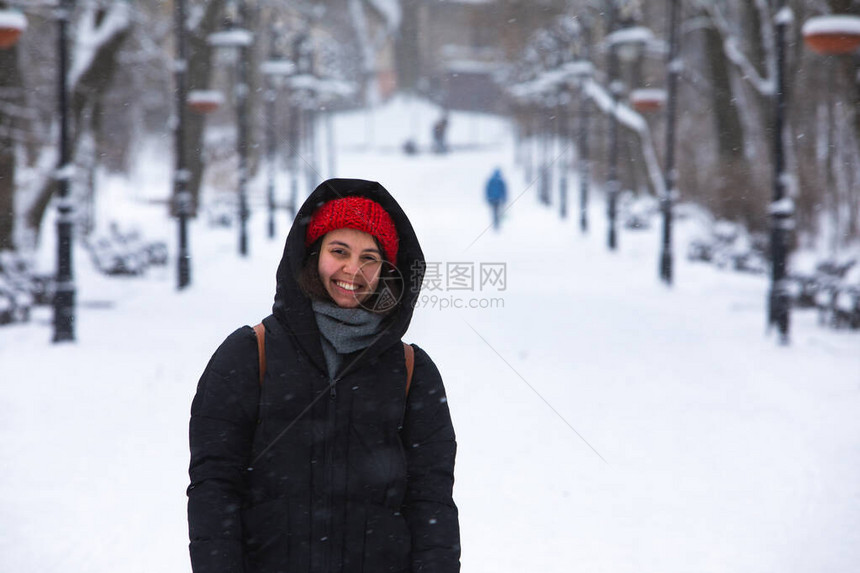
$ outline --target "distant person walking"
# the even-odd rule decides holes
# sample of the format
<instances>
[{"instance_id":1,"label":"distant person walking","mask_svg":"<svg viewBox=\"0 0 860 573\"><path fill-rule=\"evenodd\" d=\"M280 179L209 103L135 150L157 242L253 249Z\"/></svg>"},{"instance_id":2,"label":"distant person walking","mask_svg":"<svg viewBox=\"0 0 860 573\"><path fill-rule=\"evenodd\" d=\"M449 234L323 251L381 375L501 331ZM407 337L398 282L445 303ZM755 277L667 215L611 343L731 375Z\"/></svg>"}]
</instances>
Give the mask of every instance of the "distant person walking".
<instances>
[{"instance_id":1,"label":"distant person walking","mask_svg":"<svg viewBox=\"0 0 860 573\"><path fill-rule=\"evenodd\" d=\"M486 199L491 207L493 226L497 231L500 227L500 222L502 209L507 200L507 187L500 169L496 168L487 183L486 188Z\"/></svg>"},{"instance_id":2,"label":"distant person walking","mask_svg":"<svg viewBox=\"0 0 860 573\"><path fill-rule=\"evenodd\" d=\"M443 154L448 151L447 138L447 131L449 123L448 113L444 112L442 116L433 124L433 151L438 154Z\"/></svg>"}]
</instances>

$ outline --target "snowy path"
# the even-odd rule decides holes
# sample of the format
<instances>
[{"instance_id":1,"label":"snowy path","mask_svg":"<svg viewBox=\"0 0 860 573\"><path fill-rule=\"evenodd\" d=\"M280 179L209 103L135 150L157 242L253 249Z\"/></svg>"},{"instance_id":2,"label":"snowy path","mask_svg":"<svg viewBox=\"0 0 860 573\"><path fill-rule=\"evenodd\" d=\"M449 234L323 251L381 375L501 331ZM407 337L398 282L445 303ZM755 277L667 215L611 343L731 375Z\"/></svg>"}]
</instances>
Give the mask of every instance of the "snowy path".
<instances>
[{"instance_id":1,"label":"snowy path","mask_svg":"<svg viewBox=\"0 0 860 573\"><path fill-rule=\"evenodd\" d=\"M519 572L842 572L855 570L860 557L860 336L821 329L809 313L795 313L792 347L780 348L764 332L765 280L678 262L677 286L669 292L656 281L657 231L621 234L619 253L607 254L604 244L602 200L594 200L590 236L538 204L531 188L511 208L502 233L484 232L489 217L481 198L482 184L496 164L505 168L514 198L526 188L512 168L510 142L498 123L453 116L453 140L495 142L484 150L441 157L351 152L340 157L340 174L378 179L396 195L412 218L430 263L506 263L506 290L428 291L407 337L431 353L445 378L460 445L455 495L461 508L464 573ZM79 342L58 348L49 344L49 314L39 314L32 325L0 328L0 440L4 467L0 479L0 570L76 573L188 572L185 523L188 409L198 375L218 343L237 326L255 322L269 311L281 243L263 240L263 216L253 219L252 258L238 261L234 232L193 225L194 288L183 294L174 293L172 269L151 273L146 280L108 280L93 274L79 253ZM379 111L375 136L396 148L418 116L429 121L432 110ZM112 194L107 206L137 219L149 235L173 238L158 209L127 205ZM501 298L503 309L439 309L441 301ZM351 149L360 143L364 118L343 118L337 125Z\"/></svg>"}]
</instances>

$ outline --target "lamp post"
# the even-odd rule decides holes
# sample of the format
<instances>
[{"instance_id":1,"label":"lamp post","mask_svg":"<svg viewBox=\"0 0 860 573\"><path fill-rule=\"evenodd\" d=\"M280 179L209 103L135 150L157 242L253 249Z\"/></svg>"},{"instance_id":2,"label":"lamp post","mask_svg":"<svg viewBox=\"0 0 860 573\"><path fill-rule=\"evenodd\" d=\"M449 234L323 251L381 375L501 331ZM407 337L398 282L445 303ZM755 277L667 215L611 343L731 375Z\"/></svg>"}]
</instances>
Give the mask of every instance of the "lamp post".
<instances>
[{"instance_id":1,"label":"lamp post","mask_svg":"<svg viewBox=\"0 0 860 573\"><path fill-rule=\"evenodd\" d=\"M667 106L666 129L666 153L664 169L665 192L660 202L663 216L663 227L660 266L660 277L667 285L671 285L673 281L672 224L672 210L677 179L677 173L675 165L675 150L678 77L681 71L681 62L679 58L679 44L678 29L680 13L680 0L668 0L669 22L669 48L667 56Z\"/></svg>"},{"instance_id":2,"label":"lamp post","mask_svg":"<svg viewBox=\"0 0 860 573\"><path fill-rule=\"evenodd\" d=\"M267 78L265 98L266 126L267 172L268 177L267 186L268 228L268 238L273 239L276 233L275 222L275 201L276 151L277 144L276 140L275 113L276 98L275 85L276 80L272 75L266 74ZM276 61L276 35L278 31L277 25L273 22L270 29L269 48L269 61Z\"/></svg>"},{"instance_id":3,"label":"lamp post","mask_svg":"<svg viewBox=\"0 0 860 573\"><path fill-rule=\"evenodd\" d=\"M68 79L68 27L75 0L60 0L56 15L58 22L58 109L60 118L59 135L59 153L58 166L56 174L58 199L56 288L53 303L53 323L54 329L53 342L75 341L75 307L76 291L74 282L72 250L73 234L73 206L70 196L70 180L73 170L71 163L69 138Z\"/></svg>"},{"instance_id":4,"label":"lamp post","mask_svg":"<svg viewBox=\"0 0 860 573\"><path fill-rule=\"evenodd\" d=\"M648 114L662 110L666 105L666 92L658 88L641 88L630 91L629 100L632 108L642 114Z\"/></svg>"},{"instance_id":5,"label":"lamp post","mask_svg":"<svg viewBox=\"0 0 860 573\"><path fill-rule=\"evenodd\" d=\"M337 172L336 165L337 161L336 138L335 129L332 110L333 106L344 99L355 95L356 91L355 86L351 84L333 77L321 79L319 86L320 103L325 112L324 116L326 135L326 154L328 165L327 165L329 177L335 177Z\"/></svg>"},{"instance_id":6,"label":"lamp post","mask_svg":"<svg viewBox=\"0 0 860 573\"><path fill-rule=\"evenodd\" d=\"M559 145L562 150L563 155L560 166L559 185L560 202L559 209L560 218L567 219L568 203L568 171L570 167L569 160L569 153L565 151L567 145L567 141L570 137L569 128L569 122L567 113L571 99L570 92L565 81L561 85L561 90L558 97L556 114L557 116L559 136Z\"/></svg>"},{"instance_id":7,"label":"lamp post","mask_svg":"<svg viewBox=\"0 0 860 573\"><path fill-rule=\"evenodd\" d=\"M14 144L15 135L7 128L6 116L9 112L0 107L0 148L0 170L3 174L0 178L0 227L4 228L0 235L0 251L12 245L12 227L11 223L14 219L14 182L16 170L16 162ZM15 85L21 87L20 76L16 77L10 72L17 66L18 54L15 45L26 27L27 21L23 13L6 8L7 4L4 0L0 0L0 70L0 93Z\"/></svg>"},{"instance_id":8,"label":"lamp post","mask_svg":"<svg viewBox=\"0 0 860 573\"><path fill-rule=\"evenodd\" d=\"M530 98L525 105L525 119L526 131L524 141L525 159L523 172L526 185L531 185L534 179L536 150L535 150L537 134L536 121L535 117L537 113L538 105Z\"/></svg>"},{"instance_id":9,"label":"lamp post","mask_svg":"<svg viewBox=\"0 0 860 573\"><path fill-rule=\"evenodd\" d=\"M236 66L236 83L235 88L237 123L238 183L239 239L239 255L248 256L247 221L249 217L249 211L247 195L248 171L248 101L249 89L247 79L247 70L248 48L254 39L250 32L242 28L245 20L245 6L243 0L234 0L228 6L229 10L227 29L210 35L208 41L211 46L237 49L238 55Z\"/></svg>"},{"instance_id":10,"label":"lamp post","mask_svg":"<svg viewBox=\"0 0 860 573\"><path fill-rule=\"evenodd\" d=\"M291 61L281 57L281 53L277 46L277 36L280 30L280 24L274 23L271 30L270 59L262 64L261 71L267 79L266 104L267 126L266 132L267 140L268 186L267 194L269 209L269 238L273 238L275 234L275 185L277 145L276 128L276 110L277 90L283 87L284 79L290 77L295 71L295 66ZM292 196L288 206L292 211L296 198ZM291 123L290 129L294 128Z\"/></svg>"},{"instance_id":11,"label":"lamp post","mask_svg":"<svg viewBox=\"0 0 860 573\"><path fill-rule=\"evenodd\" d=\"M315 94L313 91L308 91L309 98L305 103L305 107L303 111L304 139L306 163L305 170L306 182L308 193L315 189L319 181L317 162L317 112L313 109L313 105Z\"/></svg>"},{"instance_id":12,"label":"lamp post","mask_svg":"<svg viewBox=\"0 0 860 573\"><path fill-rule=\"evenodd\" d=\"M551 202L552 176L551 156L555 129L552 112L556 106L555 102L557 98L555 86L545 81L545 76L541 76L539 80L540 84L540 92L539 107L542 118L539 129L540 143L539 152L540 156L539 167L538 199L544 205L549 206Z\"/></svg>"},{"instance_id":13,"label":"lamp post","mask_svg":"<svg viewBox=\"0 0 860 573\"><path fill-rule=\"evenodd\" d=\"M608 14L609 22L606 42L608 46L608 65L609 87L612 103L610 112L609 155L609 163L607 179L608 209L609 226L608 231L608 248L614 251L617 247L617 203L621 185L618 174L619 147L618 134L619 123L618 119L619 101L624 89L624 83L620 76L620 58L629 63L640 59L643 46L653 38L650 30L641 26L631 25L629 18L625 19L624 25L619 28L619 9L615 0L610 0ZM634 70L634 76L639 76L638 65Z\"/></svg>"},{"instance_id":14,"label":"lamp post","mask_svg":"<svg viewBox=\"0 0 860 573\"><path fill-rule=\"evenodd\" d=\"M206 115L215 112L223 105L224 101L223 95L218 90L198 89L193 90L188 90L186 94L186 107L191 111L197 114Z\"/></svg>"},{"instance_id":15,"label":"lamp post","mask_svg":"<svg viewBox=\"0 0 860 573\"><path fill-rule=\"evenodd\" d=\"M588 226L588 217L587 212L589 188L590 166L588 138L589 120L588 98L585 87L593 74L593 65L587 59L587 48L583 47L580 54L582 58L564 64L562 68L568 87L577 86L579 103L578 107L576 132L578 160L578 167L580 182L580 228L582 232L587 232Z\"/></svg>"},{"instance_id":16,"label":"lamp post","mask_svg":"<svg viewBox=\"0 0 860 573\"><path fill-rule=\"evenodd\" d=\"M298 106L293 100L291 95L288 99L289 103L288 134L289 147L288 158L290 177L290 198L287 205L291 220L297 214L298 192L298 158L299 152L298 147L300 139L300 116Z\"/></svg>"},{"instance_id":17,"label":"lamp post","mask_svg":"<svg viewBox=\"0 0 860 573\"><path fill-rule=\"evenodd\" d=\"M530 149L530 102L526 83L515 83L507 89L508 96L511 100L511 106L514 111L514 115L516 119L517 137L516 157L515 158L516 163L522 166L526 178L526 182L530 183L529 177Z\"/></svg>"},{"instance_id":18,"label":"lamp post","mask_svg":"<svg viewBox=\"0 0 860 573\"><path fill-rule=\"evenodd\" d=\"M566 150L568 141L582 136L581 132L574 134L570 124L569 112L574 99L573 89L578 83L581 93L583 77L591 75L591 65L582 61L573 60L563 64L553 71L544 73L540 80L552 88L549 93L556 98L554 105L554 111L557 122L559 146L562 150L560 169L559 168L560 214L561 219L566 218L568 213L568 172L572 163ZM580 161L582 151L580 148Z\"/></svg>"},{"instance_id":19,"label":"lamp post","mask_svg":"<svg viewBox=\"0 0 860 573\"><path fill-rule=\"evenodd\" d=\"M317 186L316 147L316 117L314 110L316 103L318 83L315 75L314 56L314 49L311 43L311 38L306 34L301 34L295 38L293 45L293 57L296 67L296 74L290 78L291 95L297 108L296 113L298 132L297 151L304 148L305 168L305 175L308 192L312 191Z\"/></svg>"},{"instance_id":20,"label":"lamp post","mask_svg":"<svg viewBox=\"0 0 860 573\"><path fill-rule=\"evenodd\" d=\"M619 151L617 109L622 89L619 77L619 59L617 46L614 41L610 41L608 57L608 78L612 104L610 111L608 168L606 185L608 225L607 245L610 250L615 250L617 246L617 229L616 225L617 213L617 201L620 188L620 183L618 177L618 155ZM615 32L618 18L615 0L608 0L608 26L609 38Z\"/></svg>"},{"instance_id":21,"label":"lamp post","mask_svg":"<svg viewBox=\"0 0 860 573\"><path fill-rule=\"evenodd\" d=\"M829 57L825 63L827 76L827 129L828 139L826 147L830 149L824 166L825 172L824 207L831 217L830 236L826 238L832 254L836 254L839 248L841 229L837 196L834 180L836 170L837 154L834 146L835 122L834 102L837 97L835 81L835 65L837 56L852 54L860 45L860 16L838 14L814 17L807 20L802 27L802 33L805 44L812 52Z\"/></svg>"},{"instance_id":22,"label":"lamp post","mask_svg":"<svg viewBox=\"0 0 860 573\"><path fill-rule=\"evenodd\" d=\"M243 257L248 255L248 244L247 223L249 216L249 211L247 194L248 174L248 136L249 132L248 119L248 101L249 91L247 73L248 46L251 42L240 44L237 66L237 83L236 87L237 105L237 123L238 127L237 146L239 160L238 169L239 203L239 233L239 252ZM238 0L237 14L240 26L244 26L245 18L245 6L243 0Z\"/></svg>"},{"instance_id":23,"label":"lamp post","mask_svg":"<svg viewBox=\"0 0 860 573\"><path fill-rule=\"evenodd\" d=\"M784 94L785 84L785 75L786 29L791 20L791 11L785 5L785 0L776 0L775 33L776 63L773 126L773 149L774 165L773 202L770 207L771 223L771 249L772 261L771 286L769 296L769 324L777 327L781 344L787 344L789 340L790 301L786 276L789 232L793 229L793 205L786 193L786 187L788 174L785 165L783 139L786 105Z\"/></svg>"},{"instance_id":24,"label":"lamp post","mask_svg":"<svg viewBox=\"0 0 860 573\"><path fill-rule=\"evenodd\" d=\"M22 13L13 10L0 8L0 50L9 49L15 46L21 35L27 29L27 19Z\"/></svg>"},{"instance_id":25,"label":"lamp post","mask_svg":"<svg viewBox=\"0 0 860 573\"><path fill-rule=\"evenodd\" d=\"M326 109L324 116L324 120L326 139L326 153L328 172L329 178L334 178L337 172L336 161L337 163L337 155L335 139L335 130L332 109Z\"/></svg>"},{"instance_id":26,"label":"lamp post","mask_svg":"<svg viewBox=\"0 0 860 573\"><path fill-rule=\"evenodd\" d=\"M781 0L776 18L778 52L776 114L774 140L775 160L774 197L770 210L772 225L771 231L772 279L768 302L769 306L768 319L769 326L777 325L780 335L780 341L784 344L788 342L789 328L789 299L785 282L788 235L793 229L793 202L785 193L787 178L782 162L781 139L781 128L784 104L782 98L783 84L783 58L785 29L791 21L791 13ZM833 57L850 54L860 48L860 16L839 14L812 18L803 24L802 33L806 46L816 53ZM825 166L828 188L834 173L833 157L834 153L831 149ZM828 61L828 97L833 98L833 63ZM828 107L828 132L833 132L832 98ZM832 249L838 245L838 220L834 224ZM832 204L832 213L838 217L838 205ZM832 189L826 189L828 199Z\"/></svg>"},{"instance_id":27,"label":"lamp post","mask_svg":"<svg viewBox=\"0 0 860 573\"><path fill-rule=\"evenodd\" d=\"M579 162L580 194L580 231L585 234L588 230L588 202L590 179L590 154L588 134L589 128L590 102L585 89L586 82L590 79L593 73L593 66L590 61L591 23L591 16L585 15L583 24L580 57L584 70L579 79L579 97L578 140Z\"/></svg>"},{"instance_id":28,"label":"lamp post","mask_svg":"<svg viewBox=\"0 0 860 573\"><path fill-rule=\"evenodd\" d=\"M290 198L288 204L291 219L295 217L298 208L299 166L300 147L302 138L302 116L297 91L293 86L292 82L288 82L289 95L287 99L289 103L288 133L289 149L290 191ZM303 45L306 40L305 34L301 33L293 40L291 54L293 63L296 67L295 73L304 73L306 66L306 62L303 56Z\"/></svg>"},{"instance_id":29,"label":"lamp post","mask_svg":"<svg viewBox=\"0 0 860 573\"><path fill-rule=\"evenodd\" d=\"M181 290L187 287L191 281L189 240L188 239L188 220L191 203L191 198L187 188L190 173L187 167L185 142L186 110L188 102L187 67L188 69L186 34L186 11L185 0L175 0L176 55L175 65L176 109L175 142L175 165L173 194L178 223L177 288Z\"/></svg>"},{"instance_id":30,"label":"lamp post","mask_svg":"<svg viewBox=\"0 0 860 573\"><path fill-rule=\"evenodd\" d=\"M571 100L566 63L554 67L551 71L544 72L540 79L543 85L546 96L546 112L548 132L549 148L554 154L560 149L558 172L559 184L559 213L562 219L567 217L567 196L568 192L567 173L569 166L569 161L566 142L569 136L567 114ZM551 203L551 174L552 170L548 168L548 179L546 187L546 196L542 198L547 204ZM545 157L548 166L552 164L549 157Z\"/></svg>"}]
</instances>

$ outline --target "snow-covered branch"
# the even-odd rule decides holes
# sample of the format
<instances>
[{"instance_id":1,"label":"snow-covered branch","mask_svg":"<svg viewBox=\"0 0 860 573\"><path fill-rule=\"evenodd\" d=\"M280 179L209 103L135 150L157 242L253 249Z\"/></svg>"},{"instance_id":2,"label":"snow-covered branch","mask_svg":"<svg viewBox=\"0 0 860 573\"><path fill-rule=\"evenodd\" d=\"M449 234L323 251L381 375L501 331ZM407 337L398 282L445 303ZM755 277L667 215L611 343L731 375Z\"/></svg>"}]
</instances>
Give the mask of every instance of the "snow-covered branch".
<instances>
[{"instance_id":1,"label":"snow-covered branch","mask_svg":"<svg viewBox=\"0 0 860 573\"><path fill-rule=\"evenodd\" d=\"M641 144L643 156L649 178L658 196L663 196L665 192L665 183L662 172L654 147L654 142L648 124L642 116L628 106L620 102L614 102L611 94L591 78L584 83L584 94L591 99L604 114L614 116L617 121L638 134Z\"/></svg>"},{"instance_id":2,"label":"snow-covered branch","mask_svg":"<svg viewBox=\"0 0 860 573\"><path fill-rule=\"evenodd\" d=\"M719 4L708 0L695 0L695 4L708 14L723 40L723 49L728 60L740 70L741 76L752 85L757 92L766 97L771 97L775 92L775 82L774 78L775 64L773 53L773 27L767 9L766 0L755 0L757 9L765 9L765 14L762 18L762 39L767 63L768 77L763 77L742 50L739 42Z\"/></svg>"},{"instance_id":3,"label":"snow-covered branch","mask_svg":"<svg viewBox=\"0 0 860 573\"><path fill-rule=\"evenodd\" d=\"M386 27L391 33L395 32L399 29L402 18L402 10L398 0L367 0L367 2L375 8L382 16L386 23Z\"/></svg>"},{"instance_id":4,"label":"snow-covered branch","mask_svg":"<svg viewBox=\"0 0 860 573\"><path fill-rule=\"evenodd\" d=\"M90 68L101 47L115 39L119 35L123 33L130 27L131 19L129 4L121 1L116 1L110 5L99 23L97 18L99 8L91 4L87 5L80 19L78 31L75 37L75 44L72 63L69 75L69 89L74 90L81 78Z\"/></svg>"},{"instance_id":5,"label":"snow-covered branch","mask_svg":"<svg viewBox=\"0 0 860 573\"><path fill-rule=\"evenodd\" d=\"M363 68L362 71L366 73L372 72L375 68L375 59L371 43L369 40L370 34L367 20L361 0L349 0L349 8L352 20L359 42L359 47L361 51Z\"/></svg>"},{"instance_id":6,"label":"snow-covered branch","mask_svg":"<svg viewBox=\"0 0 860 573\"><path fill-rule=\"evenodd\" d=\"M772 85L771 95L775 93L776 89L775 80L777 72L776 51L776 36L773 22L771 17L769 4L768 0L755 0L755 7L758 12L761 32L760 39L763 51L765 55L765 66Z\"/></svg>"},{"instance_id":7,"label":"snow-covered branch","mask_svg":"<svg viewBox=\"0 0 860 573\"><path fill-rule=\"evenodd\" d=\"M206 12L206 7L201 4L195 4L190 7L186 19L186 30L196 30L203 25Z\"/></svg>"},{"instance_id":8,"label":"snow-covered branch","mask_svg":"<svg viewBox=\"0 0 860 573\"><path fill-rule=\"evenodd\" d=\"M31 210L39 194L52 178L59 158L58 149L55 145L46 145L40 149L39 154L33 166L26 169L21 179L21 184L16 196L16 200L19 204L18 212L23 215ZM58 125L53 125L50 138L55 141Z\"/></svg>"}]
</instances>

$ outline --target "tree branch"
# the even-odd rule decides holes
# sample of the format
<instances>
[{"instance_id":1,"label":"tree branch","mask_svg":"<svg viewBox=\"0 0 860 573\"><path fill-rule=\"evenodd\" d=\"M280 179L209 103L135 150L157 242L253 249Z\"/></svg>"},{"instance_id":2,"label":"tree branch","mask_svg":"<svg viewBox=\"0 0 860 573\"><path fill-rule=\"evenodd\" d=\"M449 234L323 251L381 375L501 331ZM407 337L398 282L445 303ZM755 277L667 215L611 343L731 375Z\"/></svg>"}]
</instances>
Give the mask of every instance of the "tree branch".
<instances>
[{"instance_id":1,"label":"tree branch","mask_svg":"<svg viewBox=\"0 0 860 573\"><path fill-rule=\"evenodd\" d=\"M739 69L742 78L751 84L758 93L765 97L771 97L775 92L774 68L776 64L772 61L773 49L773 26L769 14L762 18L763 23L762 40L767 58L768 77L763 77L741 49L737 38L718 4L709 0L694 0L694 4L708 15L719 33L723 40L723 50L728 60ZM755 0L757 9L767 9L766 0Z\"/></svg>"},{"instance_id":2,"label":"tree branch","mask_svg":"<svg viewBox=\"0 0 860 573\"><path fill-rule=\"evenodd\" d=\"M665 183L662 172L654 147L654 143L648 124L641 115L626 105L619 103L614 103L611 95L599 84L593 80L588 80L584 87L584 92L597 106L604 114L612 116L622 125L637 133L640 139L642 152L648 174L652 187L658 196L663 196L665 192Z\"/></svg>"}]
</instances>

